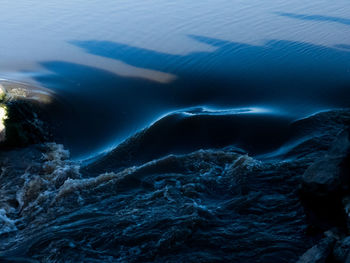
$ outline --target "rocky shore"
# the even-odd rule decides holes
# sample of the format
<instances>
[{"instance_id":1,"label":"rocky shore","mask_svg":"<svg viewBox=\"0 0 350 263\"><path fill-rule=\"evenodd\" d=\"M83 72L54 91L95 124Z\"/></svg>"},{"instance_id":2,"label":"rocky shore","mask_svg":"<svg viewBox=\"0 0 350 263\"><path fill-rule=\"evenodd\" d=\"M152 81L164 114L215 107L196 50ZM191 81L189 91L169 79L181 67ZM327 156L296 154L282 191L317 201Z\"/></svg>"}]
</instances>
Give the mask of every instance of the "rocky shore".
<instances>
[{"instance_id":1,"label":"rocky shore","mask_svg":"<svg viewBox=\"0 0 350 263\"><path fill-rule=\"evenodd\" d=\"M323 156L310 165L301 178L300 195L302 201L305 205L306 211L312 219L312 224L316 227L323 228L327 226L332 227L324 233L324 237L315 245L304 253L297 262L302 263L341 262L350 263L350 163L350 127L340 132L330 148Z\"/></svg>"}]
</instances>

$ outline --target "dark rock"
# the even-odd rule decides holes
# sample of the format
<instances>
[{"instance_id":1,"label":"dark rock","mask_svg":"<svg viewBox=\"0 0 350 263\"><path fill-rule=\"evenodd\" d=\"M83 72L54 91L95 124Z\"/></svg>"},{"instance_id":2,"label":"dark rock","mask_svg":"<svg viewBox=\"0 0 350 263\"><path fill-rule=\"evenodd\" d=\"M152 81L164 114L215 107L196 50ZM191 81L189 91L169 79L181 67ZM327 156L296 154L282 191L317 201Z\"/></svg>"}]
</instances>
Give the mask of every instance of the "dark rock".
<instances>
[{"instance_id":1,"label":"dark rock","mask_svg":"<svg viewBox=\"0 0 350 263\"><path fill-rule=\"evenodd\" d=\"M350 254L350 236L336 242L333 253L334 259L338 262L346 262L346 261Z\"/></svg>"},{"instance_id":2,"label":"dark rock","mask_svg":"<svg viewBox=\"0 0 350 263\"><path fill-rule=\"evenodd\" d=\"M316 196L323 197L335 194L340 190L344 188L348 188L348 184L343 184L344 182L348 183L347 175L344 171L347 164L345 162L350 150L350 146L349 133L347 129L341 133L334 142L332 147L324 157L317 161L308 168L302 177L302 187L304 191Z\"/></svg>"},{"instance_id":3,"label":"dark rock","mask_svg":"<svg viewBox=\"0 0 350 263\"><path fill-rule=\"evenodd\" d=\"M317 224L322 224L324 229L336 225L342 227L346 227L346 215L344 209L343 202L344 196L346 196L349 189L349 168L350 148L349 129L348 129L341 132L333 142L331 147L324 156L310 166L305 172L302 177L301 188L301 198L308 211L307 212L313 221L316 217Z\"/></svg>"},{"instance_id":4,"label":"dark rock","mask_svg":"<svg viewBox=\"0 0 350 263\"><path fill-rule=\"evenodd\" d=\"M334 237L328 236L324 238L318 243L309 249L301 256L297 262L298 263L324 263L328 261L330 259L333 247L336 240Z\"/></svg>"},{"instance_id":5,"label":"dark rock","mask_svg":"<svg viewBox=\"0 0 350 263\"><path fill-rule=\"evenodd\" d=\"M31 103L27 101L11 101L6 104L7 108L7 118L4 123L5 125L5 140L1 141L0 145L2 148L21 147L26 145L39 143L47 141L50 139L49 132L49 128L46 124L42 119L42 109L37 105Z\"/></svg>"},{"instance_id":6,"label":"dark rock","mask_svg":"<svg viewBox=\"0 0 350 263\"><path fill-rule=\"evenodd\" d=\"M46 89L32 86L21 83L0 80L0 146L2 149L7 148L20 147L45 142L51 139L49 135L49 126L48 122L50 118L47 113L48 106L55 105L57 104L52 92Z\"/></svg>"}]
</instances>

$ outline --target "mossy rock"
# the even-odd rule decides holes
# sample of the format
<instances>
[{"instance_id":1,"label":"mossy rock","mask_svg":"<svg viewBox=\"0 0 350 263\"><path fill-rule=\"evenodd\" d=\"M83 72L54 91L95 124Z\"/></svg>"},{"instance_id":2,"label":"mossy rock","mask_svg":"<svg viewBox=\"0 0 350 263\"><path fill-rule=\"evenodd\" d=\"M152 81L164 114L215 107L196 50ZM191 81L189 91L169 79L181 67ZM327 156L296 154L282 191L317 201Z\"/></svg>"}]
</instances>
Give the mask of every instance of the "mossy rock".
<instances>
[{"instance_id":1,"label":"mossy rock","mask_svg":"<svg viewBox=\"0 0 350 263\"><path fill-rule=\"evenodd\" d=\"M0 81L0 106L5 112L2 113L1 120L2 130L0 140L0 147L3 148L22 147L31 144L41 143L50 140L49 132L49 127L44 119L45 112L44 105L50 103L52 98L50 91L40 88L31 87L25 84L7 81Z\"/></svg>"},{"instance_id":2,"label":"mossy rock","mask_svg":"<svg viewBox=\"0 0 350 263\"><path fill-rule=\"evenodd\" d=\"M49 131L48 133L49 128L44 121L41 120L40 117L42 110L40 106L30 103L27 101L22 101L11 101L6 103L7 113L7 117L4 121L5 129L5 138L0 144L1 148L14 147L20 147L25 146L30 144L34 144L44 142L50 140Z\"/></svg>"}]
</instances>

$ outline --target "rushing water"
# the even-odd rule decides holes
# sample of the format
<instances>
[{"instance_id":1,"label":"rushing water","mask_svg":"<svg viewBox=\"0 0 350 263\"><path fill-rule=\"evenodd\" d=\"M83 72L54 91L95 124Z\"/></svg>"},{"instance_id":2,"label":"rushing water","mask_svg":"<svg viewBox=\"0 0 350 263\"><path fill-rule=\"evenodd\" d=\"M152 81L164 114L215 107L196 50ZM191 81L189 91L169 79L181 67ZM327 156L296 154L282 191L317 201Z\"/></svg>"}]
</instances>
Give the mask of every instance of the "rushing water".
<instances>
[{"instance_id":1,"label":"rushing water","mask_svg":"<svg viewBox=\"0 0 350 263\"><path fill-rule=\"evenodd\" d=\"M33 262L219 262L293 262L320 237L308 235L308 222L297 194L298 180L306 167L324 153L337 135L349 122L350 89L350 6L347 1L228 1L224 0L188 1L131 0L127 1L1 0L0 31L0 85L8 94L14 112L8 115L18 123L7 126L7 134L21 127L0 153L0 260ZM19 97L36 106L24 106L13 101ZM43 132L43 122L51 132Z\"/></svg>"}]
</instances>

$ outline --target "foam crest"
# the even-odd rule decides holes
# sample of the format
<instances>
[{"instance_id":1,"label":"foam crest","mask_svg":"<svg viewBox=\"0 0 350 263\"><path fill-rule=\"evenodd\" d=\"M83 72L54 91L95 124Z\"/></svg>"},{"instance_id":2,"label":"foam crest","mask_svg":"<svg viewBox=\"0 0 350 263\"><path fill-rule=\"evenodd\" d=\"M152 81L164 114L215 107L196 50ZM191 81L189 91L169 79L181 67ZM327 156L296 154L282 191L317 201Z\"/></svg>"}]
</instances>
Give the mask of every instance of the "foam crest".
<instances>
[{"instance_id":1,"label":"foam crest","mask_svg":"<svg viewBox=\"0 0 350 263\"><path fill-rule=\"evenodd\" d=\"M34 174L30 172L26 173L21 177L24 179L24 184L20 191L17 194L17 199L20 205L22 212L31 211L32 214L36 210L40 211L44 207L48 205L57 191L67 180L79 178L82 176L79 171L80 167L79 165L69 160L69 151L64 149L63 145L61 145L54 143L47 143L45 146L46 150L43 154L41 167Z\"/></svg>"},{"instance_id":2,"label":"foam crest","mask_svg":"<svg viewBox=\"0 0 350 263\"><path fill-rule=\"evenodd\" d=\"M11 219L7 216L7 213L5 209L4 208L0 208L0 235L6 233L12 232L17 230L16 224L15 226L16 221Z\"/></svg>"}]
</instances>

